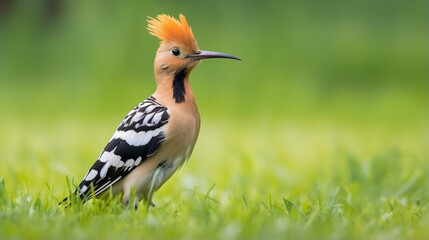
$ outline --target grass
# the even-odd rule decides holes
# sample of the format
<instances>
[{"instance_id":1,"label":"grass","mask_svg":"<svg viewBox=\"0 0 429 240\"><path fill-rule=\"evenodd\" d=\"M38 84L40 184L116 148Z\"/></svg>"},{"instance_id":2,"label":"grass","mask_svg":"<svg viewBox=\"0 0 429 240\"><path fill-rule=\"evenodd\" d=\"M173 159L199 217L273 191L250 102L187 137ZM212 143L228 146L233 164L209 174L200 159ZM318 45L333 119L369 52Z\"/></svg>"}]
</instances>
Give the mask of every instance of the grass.
<instances>
[{"instance_id":1,"label":"grass","mask_svg":"<svg viewBox=\"0 0 429 240\"><path fill-rule=\"evenodd\" d=\"M429 208L428 67L429 58L427 6L423 1L339 1L215 1L164 1L159 3L143 1L37 1L9 4L0 14L0 239L337 239L429 239ZM214 60L201 63L192 73L191 80L202 117L202 129L191 160L154 195L157 207L147 212L142 203L138 211L126 208L115 199L105 202L94 200L84 205L76 204L66 210L56 205L69 191L66 178L78 183L98 156L123 116L139 101L153 93L153 58L159 41L146 32L146 18L161 13L173 15L186 14L201 49L226 52L242 57L242 62Z\"/></svg>"},{"instance_id":2,"label":"grass","mask_svg":"<svg viewBox=\"0 0 429 240\"><path fill-rule=\"evenodd\" d=\"M31 130L11 126L6 132L9 136L28 136L24 143L12 138L4 146L15 162L2 162L3 176L0 182L0 238L50 239L60 237L66 239L111 239L124 238L139 239L143 238L160 239L285 239L426 239L429 235L426 228L429 218L428 204L429 196L427 188L429 171L426 153L421 151L424 143L415 137L424 137L424 133L404 134L392 139L397 145L392 144L383 137L376 139L368 132L334 128L326 125L312 126L302 123L284 122L264 127L255 122L244 125L221 122L208 122L203 125L201 136L191 159L155 196L156 207L147 212L142 204L137 211L123 206L118 199L112 199L108 202L97 200L84 205L77 204L67 209L59 208L56 203L68 193L66 176L79 180L99 152L87 142L95 141L101 150L104 138L100 136L109 134L105 126L92 128L76 120L72 127L65 123L57 127L42 126L39 122L39 128ZM262 127L249 132L250 126Z\"/></svg>"}]
</instances>

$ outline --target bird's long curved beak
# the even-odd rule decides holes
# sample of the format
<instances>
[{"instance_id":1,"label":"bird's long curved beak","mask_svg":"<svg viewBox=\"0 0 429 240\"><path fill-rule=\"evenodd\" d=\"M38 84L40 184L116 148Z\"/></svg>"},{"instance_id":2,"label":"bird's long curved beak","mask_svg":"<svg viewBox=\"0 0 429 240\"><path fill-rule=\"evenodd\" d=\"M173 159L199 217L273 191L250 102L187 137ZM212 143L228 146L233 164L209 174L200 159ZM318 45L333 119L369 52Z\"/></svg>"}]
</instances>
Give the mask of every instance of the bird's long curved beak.
<instances>
[{"instance_id":1,"label":"bird's long curved beak","mask_svg":"<svg viewBox=\"0 0 429 240\"><path fill-rule=\"evenodd\" d=\"M200 51L195 54L189 55L185 58L189 58L194 60L198 60L210 58L227 58L241 61L241 59L235 56L224 53L209 51Z\"/></svg>"}]
</instances>

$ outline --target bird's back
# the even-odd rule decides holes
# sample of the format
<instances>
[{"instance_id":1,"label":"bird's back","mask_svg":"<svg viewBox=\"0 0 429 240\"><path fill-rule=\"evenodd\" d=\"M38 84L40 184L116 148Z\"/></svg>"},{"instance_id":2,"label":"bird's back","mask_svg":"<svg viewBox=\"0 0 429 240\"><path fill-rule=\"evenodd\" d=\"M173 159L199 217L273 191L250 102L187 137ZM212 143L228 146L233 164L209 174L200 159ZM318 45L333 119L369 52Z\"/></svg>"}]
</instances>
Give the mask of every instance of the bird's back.
<instances>
[{"instance_id":1,"label":"bird's back","mask_svg":"<svg viewBox=\"0 0 429 240\"><path fill-rule=\"evenodd\" d=\"M166 138L166 129L170 116L167 108L160 103L152 96L143 101L129 112L121 123L104 149L97 160L90 169L80 184L78 189L75 190L75 194L79 196L85 201L91 198L90 190L92 184L95 196L98 196L115 184L119 182L137 167L147 161L159 148Z\"/></svg>"}]
</instances>

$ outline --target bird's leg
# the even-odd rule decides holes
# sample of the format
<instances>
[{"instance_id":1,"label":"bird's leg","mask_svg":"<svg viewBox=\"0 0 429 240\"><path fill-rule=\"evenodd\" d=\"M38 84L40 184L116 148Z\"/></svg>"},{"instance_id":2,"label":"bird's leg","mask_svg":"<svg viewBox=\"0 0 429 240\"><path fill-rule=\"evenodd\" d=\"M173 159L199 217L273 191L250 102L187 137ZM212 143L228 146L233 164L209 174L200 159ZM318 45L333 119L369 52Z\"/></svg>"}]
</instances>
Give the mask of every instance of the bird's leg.
<instances>
[{"instance_id":1,"label":"bird's leg","mask_svg":"<svg viewBox=\"0 0 429 240\"><path fill-rule=\"evenodd\" d=\"M137 210L138 210L139 197L135 196L134 201L134 209Z\"/></svg>"},{"instance_id":2,"label":"bird's leg","mask_svg":"<svg viewBox=\"0 0 429 240\"><path fill-rule=\"evenodd\" d=\"M153 203L152 199L149 199L147 203L147 211L149 211L150 207L156 208L155 207L157 206Z\"/></svg>"},{"instance_id":3,"label":"bird's leg","mask_svg":"<svg viewBox=\"0 0 429 240\"><path fill-rule=\"evenodd\" d=\"M155 203L153 203L152 199L153 195L152 193L152 195L145 198L144 199L144 203L145 201L147 211L149 211L150 207L156 208L154 207L156 207Z\"/></svg>"},{"instance_id":4,"label":"bird's leg","mask_svg":"<svg viewBox=\"0 0 429 240\"><path fill-rule=\"evenodd\" d=\"M155 189L159 186L154 186L159 184L159 181L162 176L163 175L161 170L163 165L159 165L154 171L150 182L150 186L149 191L147 195L147 211L149 211L149 207L151 206L153 207L157 206L152 202L154 192L157 190Z\"/></svg>"},{"instance_id":5,"label":"bird's leg","mask_svg":"<svg viewBox=\"0 0 429 240\"><path fill-rule=\"evenodd\" d=\"M138 203L139 201L137 197L134 198L134 203L133 203L135 211L136 210L138 210ZM130 204L130 200L128 199L125 203L126 206L128 207Z\"/></svg>"},{"instance_id":6,"label":"bird's leg","mask_svg":"<svg viewBox=\"0 0 429 240\"><path fill-rule=\"evenodd\" d=\"M134 210L137 211L138 209L138 204L135 204L134 206Z\"/></svg>"},{"instance_id":7,"label":"bird's leg","mask_svg":"<svg viewBox=\"0 0 429 240\"><path fill-rule=\"evenodd\" d=\"M150 197L148 204L149 202L149 206L155 208L156 206L156 205L152 200L153 194L151 198Z\"/></svg>"},{"instance_id":8,"label":"bird's leg","mask_svg":"<svg viewBox=\"0 0 429 240\"><path fill-rule=\"evenodd\" d=\"M123 202L127 207L131 204L135 205L134 206L135 211L136 210L138 209L138 205L140 198L141 200L141 195L137 193L136 194L136 190L135 186L131 186L133 187L127 188L129 189L125 191L123 197Z\"/></svg>"}]
</instances>

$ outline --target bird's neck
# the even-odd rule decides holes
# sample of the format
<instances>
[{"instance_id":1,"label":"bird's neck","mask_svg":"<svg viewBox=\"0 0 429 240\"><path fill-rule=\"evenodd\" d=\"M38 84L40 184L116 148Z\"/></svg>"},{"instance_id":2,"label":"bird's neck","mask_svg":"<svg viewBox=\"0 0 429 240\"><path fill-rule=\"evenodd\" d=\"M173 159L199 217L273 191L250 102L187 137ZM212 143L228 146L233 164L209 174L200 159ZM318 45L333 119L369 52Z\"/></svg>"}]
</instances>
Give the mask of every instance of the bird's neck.
<instances>
[{"instance_id":1,"label":"bird's neck","mask_svg":"<svg viewBox=\"0 0 429 240\"><path fill-rule=\"evenodd\" d=\"M153 96L161 103L166 105L181 104L191 104L195 103L195 99L189 82L189 70L185 68L178 71L161 74L156 74L155 76L157 84L157 88Z\"/></svg>"}]
</instances>

